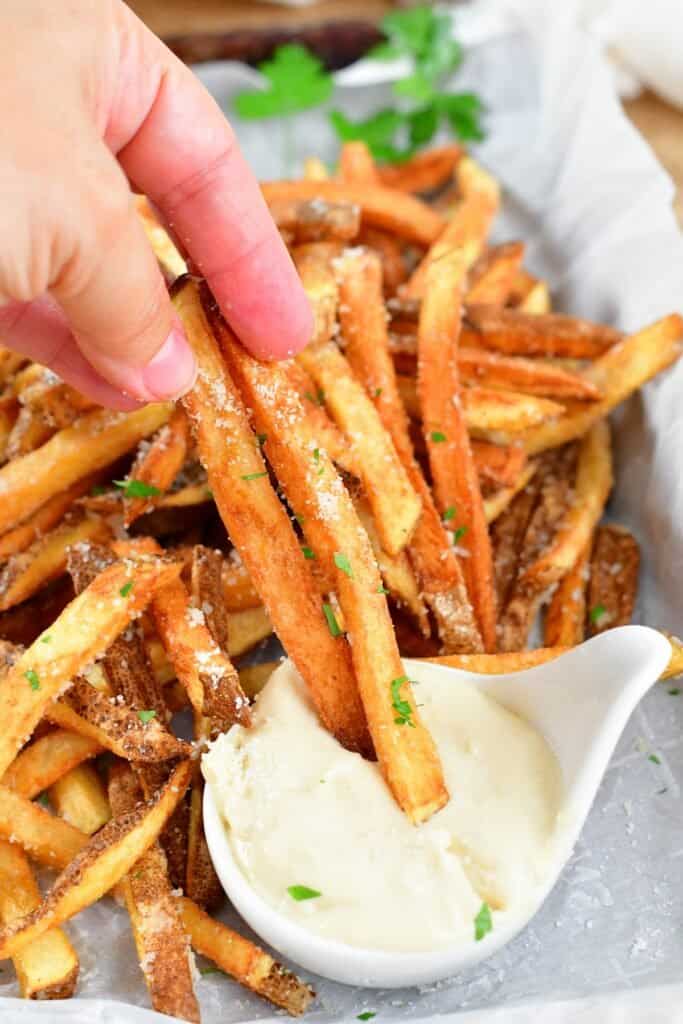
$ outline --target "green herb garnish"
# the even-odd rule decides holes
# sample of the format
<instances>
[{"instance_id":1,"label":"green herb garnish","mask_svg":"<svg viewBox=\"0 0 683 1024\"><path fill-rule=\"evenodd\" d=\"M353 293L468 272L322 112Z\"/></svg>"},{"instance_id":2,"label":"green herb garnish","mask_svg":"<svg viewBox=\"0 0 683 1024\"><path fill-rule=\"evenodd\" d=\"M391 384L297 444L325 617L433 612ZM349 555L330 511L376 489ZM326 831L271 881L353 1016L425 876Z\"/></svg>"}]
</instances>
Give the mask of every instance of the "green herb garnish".
<instances>
[{"instance_id":1,"label":"green herb garnish","mask_svg":"<svg viewBox=\"0 0 683 1024\"><path fill-rule=\"evenodd\" d=\"M24 672L24 676L28 681L32 690L37 691L41 689L40 680L38 674L32 669L30 669Z\"/></svg>"},{"instance_id":2,"label":"green herb garnish","mask_svg":"<svg viewBox=\"0 0 683 1024\"><path fill-rule=\"evenodd\" d=\"M145 725L155 718L157 713L153 708L149 710L140 710L137 712L139 720Z\"/></svg>"},{"instance_id":3,"label":"green herb garnish","mask_svg":"<svg viewBox=\"0 0 683 1024\"><path fill-rule=\"evenodd\" d=\"M42 792L37 798L37 802L44 808L48 809L50 805L48 796L46 792Z\"/></svg>"},{"instance_id":4,"label":"green herb garnish","mask_svg":"<svg viewBox=\"0 0 683 1024\"><path fill-rule=\"evenodd\" d=\"M338 623L333 609L331 605L327 603L323 603L323 610L331 636L336 638L342 635L342 631Z\"/></svg>"},{"instance_id":5,"label":"green herb garnish","mask_svg":"<svg viewBox=\"0 0 683 1024\"><path fill-rule=\"evenodd\" d=\"M360 1021L367 1021L373 1018L377 1015L376 1012L370 1011L365 1011L359 1014L358 1014L356 1019Z\"/></svg>"},{"instance_id":6,"label":"green herb garnish","mask_svg":"<svg viewBox=\"0 0 683 1024\"><path fill-rule=\"evenodd\" d=\"M383 391L383 387L376 387L374 393L374 397L376 398L380 397Z\"/></svg>"},{"instance_id":7,"label":"green herb garnish","mask_svg":"<svg viewBox=\"0 0 683 1024\"><path fill-rule=\"evenodd\" d=\"M448 506L444 512L442 518L445 523L451 520L455 517L456 511L455 506Z\"/></svg>"},{"instance_id":8,"label":"green herb garnish","mask_svg":"<svg viewBox=\"0 0 683 1024\"><path fill-rule=\"evenodd\" d=\"M669 695L674 696L679 696L681 692L680 688L675 687L668 690Z\"/></svg>"},{"instance_id":9,"label":"green herb garnish","mask_svg":"<svg viewBox=\"0 0 683 1024\"><path fill-rule=\"evenodd\" d=\"M267 439L267 434L263 433L257 433L256 436L257 446L261 447L264 445Z\"/></svg>"},{"instance_id":10,"label":"green herb garnish","mask_svg":"<svg viewBox=\"0 0 683 1024\"><path fill-rule=\"evenodd\" d=\"M215 974L222 974L226 973L214 966L209 966L198 969L201 976L205 976Z\"/></svg>"},{"instance_id":11,"label":"green herb garnish","mask_svg":"<svg viewBox=\"0 0 683 1024\"><path fill-rule=\"evenodd\" d=\"M323 406L325 399L325 393L322 388L318 388L315 395L308 391L304 391L304 397L314 405Z\"/></svg>"},{"instance_id":12,"label":"green herb garnish","mask_svg":"<svg viewBox=\"0 0 683 1024\"><path fill-rule=\"evenodd\" d=\"M126 597L130 594L133 589L134 585L134 581L129 581L121 587L119 592L121 597Z\"/></svg>"},{"instance_id":13,"label":"green herb garnish","mask_svg":"<svg viewBox=\"0 0 683 1024\"><path fill-rule=\"evenodd\" d=\"M467 530L467 525L463 525L453 530L453 543L456 544L463 537Z\"/></svg>"},{"instance_id":14,"label":"green herb garnish","mask_svg":"<svg viewBox=\"0 0 683 1024\"><path fill-rule=\"evenodd\" d=\"M322 894L318 891L304 885L293 885L288 887L287 891L294 900L299 902L320 897Z\"/></svg>"},{"instance_id":15,"label":"green herb garnish","mask_svg":"<svg viewBox=\"0 0 683 1024\"><path fill-rule=\"evenodd\" d=\"M431 441L435 443L443 443L447 441L446 435L441 431L432 431L430 435Z\"/></svg>"},{"instance_id":16,"label":"green herb garnish","mask_svg":"<svg viewBox=\"0 0 683 1024\"><path fill-rule=\"evenodd\" d=\"M52 635L50 634L46 634L40 638L40 642L44 644L49 644L52 640Z\"/></svg>"},{"instance_id":17,"label":"green herb garnish","mask_svg":"<svg viewBox=\"0 0 683 1024\"><path fill-rule=\"evenodd\" d=\"M291 114L315 107L329 99L333 90L333 79L318 59L303 46L291 43L276 48L273 58L258 65L259 70L267 80L268 88L240 92L235 99L235 110L244 119L258 119Z\"/></svg>"},{"instance_id":18,"label":"green herb garnish","mask_svg":"<svg viewBox=\"0 0 683 1024\"><path fill-rule=\"evenodd\" d=\"M400 691L403 684L411 682L405 674L392 680L390 685L392 701L392 706L396 714L394 722L399 725L408 725L415 728L415 724L412 720L412 707L410 702L401 698Z\"/></svg>"},{"instance_id":19,"label":"green herb garnish","mask_svg":"<svg viewBox=\"0 0 683 1024\"><path fill-rule=\"evenodd\" d=\"M377 593L380 594L387 595L391 592L381 584L380 584L377 589Z\"/></svg>"},{"instance_id":20,"label":"green herb garnish","mask_svg":"<svg viewBox=\"0 0 683 1024\"><path fill-rule=\"evenodd\" d=\"M353 572L347 556L341 552L334 552L334 564L352 580L354 577Z\"/></svg>"},{"instance_id":21,"label":"green herb garnish","mask_svg":"<svg viewBox=\"0 0 683 1024\"><path fill-rule=\"evenodd\" d=\"M114 485L122 490L125 497L135 498L154 497L158 496L162 493L158 488L143 481L134 479L118 480L113 481Z\"/></svg>"},{"instance_id":22,"label":"green herb garnish","mask_svg":"<svg viewBox=\"0 0 683 1024\"><path fill-rule=\"evenodd\" d=\"M253 473L249 474L243 475L242 474L241 479L245 481L250 481L258 479L264 477L268 475L267 471L261 471Z\"/></svg>"},{"instance_id":23,"label":"green herb garnish","mask_svg":"<svg viewBox=\"0 0 683 1024\"><path fill-rule=\"evenodd\" d=\"M479 911L474 920L475 936L475 941L481 941L488 933L492 931L493 925L491 911L489 905L485 902L483 902Z\"/></svg>"},{"instance_id":24,"label":"green herb garnish","mask_svg":"<svg viewBox=\"0 0 683 1024\"><path fill-rule=\"evenodd\" d=\"M589 615L591 623L598 625L601 619L605 616L606 612L606 608L602 604L598 604L591 609Z\"/></svg>"},{"instance_id":25,"label":"green herb garnish","mask_svg":"<svg viewBox=\"0 0 683 1024\"><path fill-rule=\"evenodd\" d=\"M661 765L661 761L659 757L655 754L651 754L648 756L648 760L655 764L660 765Z\"/></svg>"},{"instance_id":26,"label":"green herb garnish","mask_svg":"<svg viewBox=\"0 0 683 1024\"><path fill-rule=\"evenodd\" d=\"M306 560L312 560L316 559L316 555L310 547L306 546L302 546L302 552Z\"/></svg>"}]
</instances>

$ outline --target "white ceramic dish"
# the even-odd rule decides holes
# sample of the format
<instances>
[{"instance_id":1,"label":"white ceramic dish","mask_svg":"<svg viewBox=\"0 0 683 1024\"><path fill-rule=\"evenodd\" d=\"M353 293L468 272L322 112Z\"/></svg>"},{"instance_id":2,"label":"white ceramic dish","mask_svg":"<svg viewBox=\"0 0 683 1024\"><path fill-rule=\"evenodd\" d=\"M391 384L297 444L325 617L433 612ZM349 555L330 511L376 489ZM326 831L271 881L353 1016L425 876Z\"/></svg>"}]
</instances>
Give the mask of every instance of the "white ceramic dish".
<instances>
[{"instance_id":1,"label":"white ceramic dish","mask_svg":"<svg viewBox=\"0 0 683 1024\"><path fill-rule=\"evenodd\" d=\"M545 738L560 762L564 783L563 830L549 878L526 917L497 927L480 942L431 953L398 953L364 949L321 938L281 915L255 893L237 865L210 787L206 786L204 800L204 823L209 850L222 885L235 908L262 939L298 965L324 977L355 986L390 988L429 984L454 975L493 954L517 935L540 907L557 880L581 831L614 747L633 709L665 668L670 656L670 644L658 632L641 626L629 626L604 633L551 662L523 672L496 676L477 675L420 661L405 660L406 672L419 683L436 674L452 673L454 683L473 684L534 726Z\"/></svg>"}]
</instances>

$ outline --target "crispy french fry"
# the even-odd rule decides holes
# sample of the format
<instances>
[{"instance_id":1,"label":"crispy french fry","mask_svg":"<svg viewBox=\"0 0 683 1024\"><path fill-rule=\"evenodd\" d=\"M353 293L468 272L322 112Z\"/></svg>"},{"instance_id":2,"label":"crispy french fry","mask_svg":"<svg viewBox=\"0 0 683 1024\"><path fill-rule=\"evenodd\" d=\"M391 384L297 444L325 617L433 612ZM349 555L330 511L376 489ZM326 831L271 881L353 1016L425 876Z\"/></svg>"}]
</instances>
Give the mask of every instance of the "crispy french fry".
<instances>
[{"instance_id":1,"label":"crispy french fry","mask_svg":"<svg viewBox=\"0 0 683 1024\"><path fill-rule=\"evenodd\" d=\"M93 474L78 481L65 491L56 494L22 523L0 536L0 562L29 548L33 542L51 530L64 516L78 498L88 493L98 478L98 474Z\"/></svg>"},{"instance_id":2,"label":"crispy french fry","mask_svg":"<svg viewBox=\"0 0 683 1024\"><path fill-rule=\"evenodd\" d=\"M38 722L49 703L65 689L82 668L104 651L132 618L141 611L155 589L178 574L180 565L157 560L129 559L124 562L118 562L106 570L65 608L48 632L44 632L17 661L0 683L0 701L9 712L0 735L0 775L5 772L23 743Z\"/></svg>"},{"instance_id":3,"label":"crispy french fry","mask_svg":"<svg viewBox=\"0 0 683 1024\"><path fill-rule=\"evenodd\" d=\"M521 651L491 654L453 655L430 657L424 660L437 664L479 674L506 674L531 668L543 664L560 656L567 651L569 647L553 647Z\"/></svg>"},{"instance_id":4,"label":"crispy french fry","mask_svg":"<svg viewBox=\"0 0 683 1024\"><path fill-rule=\"evenodd\" d=\"M26 364L27 360L26 356L15 352L9 349L4 346L0 345L0 383L5 384L20 368Z\"/></svg>"},{"instance_id":5,"label":"crispy french fry","mask_svg":"<svg viewBox=\"0 0 683 1024\"><path fill-rule=\"evenodd\" d=\"M357 477L360 475L354 447L330 418L324 406L325 398L323 390L315 385L311 377L298 362L292 361L286 364L286 371L290 385L296 390L303 402L313 447L324 447L335 463L347 473Z\"/></svg>"},{"instance_id":6,"label":"crispy french fry","mask_svg":"<svg viewBox=\"0 0 683 1024\"><path fill-rule=\"evenodd\" d=\"M151 243L158 261L167 280L171 282L187 271L186 265L165 229L159 222L146 197L142 195L135 195L136 210L148 239Z\"/></svg>"},{"instance_id":7,"label":"crispy french fry","mask_svg":"<svg viewBox=\"0 0 683 1024\"><path fill-rule=\"evenodd\" d=\"M72 861L87 842L88 837L76 828L45 810L37 804L0 784L0 838L19 845L37 862L51 868L63 869Z\"/></svg>"},{"instance_id":8,"label":"crispy french fry","mask_svg":"<svg viewBox=\"0 0 683 1024\"><path fill-rule=\"evenodd\" d=\"M470 305L467 309L463 330L462 341L463 346L483 347L511 355L593 359L603 354L623 339L623 335L613 328L562 314L533 315L509 309L486 305L478 306Z\"/></svg>"},{"instance_id":9,"label":"crispy french fry","mask_svg":"<svg viewBox=\"0 0 683 1024\"><path fill-rule=\"evenodd\" d=\"M204 483L191 484L172 492L162 495L156 502L156 508L163 509L185 508L190 506L201 505L212 501L212 493L208 487L208 483Z\"/></svg>"},{"instance_id":10,"label":"crispy french fry","mask_svg":"<svg viewBox=\"0 0 683 1024\"><path fill-rule=\"evenodd\" d=\"M72 426L58 432L39 449L13 461L0 468L0 488L3 498L0 508L0 531L9 530L28 517L56 494L68 488L78 480L111 463L163 424L171 413L171 406L167 404L155 404L127 414L98 409L86 414Z\"/></svg>"},{"instance_id":11,"label":"crispy french fry","mask_svg":"<svg viewBox=\"0 0 683 1024\"><path fill-rule=\"evenodd\" d=\"M150 994L152 1006L157 1012L192 1022L200 1021L199 1008L194 992L189 956L189 941L181 920L178 899L172 894L165 857L159 843L155 842L146 850L121 882L121 888L130 920L141 969ZM120 818L134 812L142 796L133 772L127 765L117 764L110 771L109 796L114 814Z\"/></svg>"},{"instance_id":12,"label":"crispy french fry","mask_svg":"<svg viewBox=\"0 0 683 1024\"><path fill-rule=\"evenodd\" d=\"M486 519L489 526L508 508L515 497L529 484L537 470L537 465L536 461L531 461L522 469L514 483L509 486L500 488L484 499L484 507Z\"/></svg>"},{"instance_id":13,"label":"crispy french fry","mask_svg":"<svg viewBox=\"0 0 683 1024\"><path fill-rule=\"evenodd\" d=\"M47 584L63 574L66 570L68 549L74 545L84 542L105 542L112 534L106 522L96 517L85 514L81 511L76 510L67 516L63 524L44 536L34 541L28 549L10 557L0 571L0 611L4 611L26 600Z\"/></svg>"},{"instance_id":14,"label":"crispy french fry","mask_svg":"<svg viewBox=\"0 0 683 1024\"><path fill-rule=\"evenodd\" d=\"M418 329L418 390L422 414L422 422L438 507L443 515L448 514L461 546L468 554L462 558L462 569L486 651L494 650L496 645L496 611L491 550L481 494L460 395L456 356L466 264L463 248L449 243L450 248L426 267L423 298Z\"/></svg>"},{"instance_id":15,"label":"crispy french fry","mask_svg":"<svg viewBox=\"0 0 683 1024\"><path fill-rule=\"evenodd\" d=\"M330 340L335 335L338 301L338 287L331 261L337 253L336 247L321 243L297 247L292 254L304 288L311 304L314 317L314 327L312 339L313 344L322 344Z\"/></svg>"},{"instance_id":16,"label":"crispy french fry","mask_svg":"<svg viewBox=\"0 0 683 1024\"><path fill-rule=\"evenodd\" d=\"M261 601L246 568L235 551L224 560L222 576L223 586L223 598L225 605L229 612L236 612L260 606ZM231 557L233 554L238 557Z\"/></svg>"},{"instance_id":17,"label":"crispy french fry","mask_svg":"<svg viewBox=\"0 0 683 1024\"><path fill-rule=\"evenodd\" d=\"M527 455L521 444L499 445L479 440L474 440L471 446L479 480L483 489L511 487L517 483L527 464Z\"/></svg>"},{"instance_id":18,"label":"crispy french fry","mask_svg":"<svg viewBox=\"0 0 683 1024\"><path fill-rule=\"evenodd\" d=\"M30 799L46 789L80 763L98 755L102 749L95 741L79 735L58 729L46 734L27 746L17 757L2 777L1 784Z\"/></svg>"},{"instance_id":19,"label":"crispy french fry","mask_svg":"<svg viewBox=\"0 0 683 1024\"><path fill-rule=\"evenodd\" d=\"M304 159L303 174L303 178L308 181L324 181L328 180L330 176L326 165L318 156L309 156Z\"/></svg>"},{"instance_id":20,"label":"crispy french fry","mask_svg":"<svg viewBox=\"0 0 683 1024\"><path fill-rule=\"evenodd\" d=\"M5 451L6 459L14 460L25 454L32 452L46 442L55 433L55 428L46 423L44 419L38 415L30 408L22 407L8 437Z\"/></svg>"},{"instance_id":21,"label":"crispy french fry","mask_svg":"<svg viewBox=\"0 0 683 1024\"><path fill-rule=\"evenodd\" d=\"M683 674L683 642L678 638L668 633L664 633L671 644L672 650L671 658L667 668L660 678L663 680L676 677Z\"/></svg>"},{"instance_id":22,"label":"crispy french fry","mask_svg":"<svg viewBox=\"0 0 683 1024\"><path fill-rule=\"evenodd\" d=\"M568 408L566 413L557 421L531 429L523 437L528 453L536 453L582 436L592 424L603 418L636 390L679 358L683 336L683 320L678 314L673 314L626 338L621 344L613 347L585 371L587 378L602 390L603 398L587 407L583 404Z\"/></svg>"},{"instance_id":23,"label":"crispy french fry","mask_svg":"<svg viewBox=\"0 0 683 1024\"><path fill-rule=\"evenodd\" d=\"M180 471L185 461L189 439L189 424L182 406L176 406L169 420L148 443L141 448L129 474L129 479L152 488L160 493L167 491ZM146 512L150 511L156 503L154 494L140 497L124 497L124 524L128 526Z\"/></svg>"},{"instance_id":24,"label":"crispy french fry","mask_svg":"<svg viewBox=\"0 0 683 1024\"><path fill-rule=\"evenodd\" d=\"M424 598L435 617L440 638L445 650L478 650L481 642L464 586L464 580L430 490L416 461L405 412L389 350L381 281L377 259L370 253L356 251L338 262L342 307L340 313L346 344L346 355L353 370L372 399L385 428L390 434L399 457L415 490L421 498L422 509L407 551L418 578Z\"/></svg>"},{"instance_id":25,"label":"crispy french fry","mask_svg":"<svg viewBox=\"0 0 683 1024\"><path fill-rule=\"evenodd\" d=\"M521 312L536 314L543 314L551 312L551 303L549 290L545 281L537 278L522 267L517 272L511 293L508 301L510 306Z\"/></svg>"},{"instance_id":26,"label":"crispy french fry","mask_svg":"<svg viewBox=\"0 0 683 1024\"><path fill-rule=\"evenodd\" d=\"M231 379L204 316L196 284L188 279L179 284L174 301L194 350L200 370L196 386L183 400L196 433L198 446L220 514L256 588L262 598L279 637L308 686L322 721L348 748L368 751L367 729L352 670L348 646L331 636L325 622L321 598L290 522L268 479L267 471L239 395Z\"/></svg>"},{"instance_id":27,"label":"crispy french fry","mask_svg":"<svg viewBox=\"0 0 683 1024\"><path fill-rule=\"evenodd\" d=\"M590 540L579 555L573 566L560 582L552 597L545 615L544 626L544 643L546 647L559 646L571 647L581 643L585 637L586 599L586 586L590 571L589 561L591 546Z\"/></svg>"},{"instance_id":28,"label":"crispy french fry","mask_svg":"<svg viewBox=\"0 0 683 1024\"><path fill-rule=\"evenodd\" d=\"M469 157L465 157L459 162L456 173L463 197L450 220L435 240L403 290L404 297L419 299L425 294L428 269L447 257L453 250L457 250L462 267L461 272L463 276L470 269L481 254L499 205L500 198L499 187L496 181ZM465 286L463 281L462 294L464 299Z\"/></svg>"},{"instance_id":29,"label":"crispy french fry","mask_svg":"<svg viewBox=\"0 0 683 1024\"><path fill-rule=\"evenodd\" d=\"M588 589L588 634L592 636L611 628L628 624L632 617L637 595L640 553L637 541L629 531L615 524L607 524L597 528L591 556Z\"/></svg>"},{"instance_id":30,"label":"crispy french fry","mask_svg":"<svg viewBox=\"0 0 683 1024\"><path fill-rule=\"evenodd\" d=\"M363 226L358 239L359 244L368 247L376 252L381 262L383 290L386 295L393 296L397 290L406 280L408 276L408 270L400 240L387 232L379 229Z\"/></svg>"},{"instance_id":31,"label":"crispy french fry","mask_svg":"<svg viewBox=\"0 0 683 1024\"><path fill-rule=\"evenodd\" d=\"M78 977L79 963L77 955L62 929L55 928L47 931L40 938L15 956L14 965L22 997L26 999L69 999L74 993ZM0 923L9 925L37 909L41 899L40 891L25 855L18 845L0 841Z\"/></svg>"},{"instance_id":32,"label":"crispy french fry","mask_svg":"<svg viewBox=\"0 0 683 1024\"><path fill-rule=\"evenodd\" d=\"M379 575L367 536L361 527L348 494L324 450L311 451L305 427L305 413L296 393L289 388L286 375L276 363L260 363L247 354L216 314L214 325L231 372L253 413L258 430L266 434L265 450L291 506L303 512L302 528L309 544L324 566L334 566L336 589L348 631L357 682L380 767L399 805L415 823L427 819L449 799L433 740L417 716L408 681L404 676ZM399 728L391 685L402 687L403 700L410 711L411 728ZM328 605L327 615L331 630L338 632L338 626Z\"/></svg>"},{"instance_id":33,"label":"crispy french fry","mask_svg":"<svg viewBox=\"0 0 683 1024\"><path fill-rule=\"evenodd\" d=\"M307 347L298 358L325 394L325 401L333 419L355 447L358 469L365 493L370 503L375 521L384 549L391 555L397 555L410 540L420 515L421 500L414 488L399 458L393 442L363 386L356 378L343 355L332 342Z\"/></svg>"},{"instance_id":34,"label":"crispy french fry","mask_svg":"<svg viewBox=\"0 0 683 1024\"><path fill-rule=\"evenodd\" d=\"M212 919L188 898L181 898L182 918L192 946L197 952L211 960L223 971L253 991L295 1016L301 1015L307 1008L315 994L310 987L272 959L272 957L249 940L239 935L221 923Z\"/></svg>"},{"instance_id":35,"label":"crispy french fry","mask_svg":"<svg viewBox=\"0 0 683 1024\"><path fill-rule=\"evenodd\" d=\"M491 529L495 583L498 607L501 612L506 608L518 571L520 561L531 548L532 536L526 537L530 522L538 503L539 495L543 487L560 488L568 487L568 481L554 477L547 483L546 478L551 466L544 463L533 477L530 486L521 489L496 520ZM555 516L559 517L563 509L561 502L555 503L561 507L557 511L547 495L545 505L553 510L553 519L549 510L543 519L543 523L538 532L552 530L556 524ZM555 456L549 457L547 462L552 459L552 468L555 464ZM562 489L561 498L567 493Z\"/></svg>"},{"instance_id":36,"label":"crispy french fry","mask_svg":"<svg viewBox=\"0 0 683 1024\"><path fill-rule=\"evenodd\" d=\"M30 379L27 371L22 371L24 378L22 385L16 387L22 406L34 412L43 423L52 428L59 429L69 426L84 412L93 409L96 403L63 381L47 368L39 367L41 374ZM32 364L33 368L39 364Z\"/></svg>"},{"instance_id":37,"label":"crispy french fry","mask_svg":"<svg viewBox=\"0 0 683 1024\"><path fill-rule=\"evenodd\" d=\"M443 220L433 209L411 196L394 189L373 185L351 185L330 181L275 181L262 184L261 188L267 202L287 200L310 200L318 198L332 202L351 203L360 207L364 223L381 228L420 245L430 245L439 235L443 227Z\"/></svg>"},{"instance_id":38,"label":"crispy french fry","mask_svg":"<svg viewBox=\"0 0 683 1024\"><path fill-rule=\"evenodd\" d=\"M271 215L290 245L298 245L312 242L327 241L350 242L356 237L360 228L360 207L351 203L337 203L320 200L294 201L274 202L269 207Z\"/></svg>"},{"instance_id":39,"label":"crispy french fry","mask_svg":"<svg viewBox=\"0 0 683 1024\"><path fill-rule=\"evenodd\" d=\"M480 257L472 268L465 300L469 304L481 304L504 305L509 298L524 256L525 247L522 242L509 242L491 248Z\"/></svg>"},{"instance_id":40,"label":"crispy french fry","mask_svg":"<svg viewBox=\"0 0 683 1024\"><path fill-rule=\"evenodd\" d=\"M368 146L363 141L351 141L342 144L339 160L339 178L345 185L379 185L381 180L379 172Z\"/></svg>"},{"instance_id":41,"label":"crispy french fry","mask_svg":"<svg viewBox=\"0 0 683 1024\"><path fill-rule=\"evenodd\" d=\"M92 835L111 819L111 810L104 787L95 768L90 763L81 763L52 784L48 792L50 802L56 814L87 835Z\"/></svg>"},{"instance_id":42,"label":"crispy french fry","mask_svg":"<svg viewBox=\"0 0 683 1024\"><path fill-rule=\"evenodd\" d=\"M7 455L7 447L11 433L19 413L19 404L14 394L12 392L0 396L0 462L6 461Z\"/></svg>"},{"instance_id":43,"label":"crispy french fry","mask_svg":"<svg viewBox=\"0 0 683 1024\"><path fill-rule=\"evenodd\" d=\"M193 606L202 612L209 632L214 641L224 652L228 650L229 643L228 632L228 612L224 597L223 570L224 560L221 552L201 545L195 545L192 550L191 577L191 590Z\"/></svg>"},{"instance_id":44,"label":"crispy french fry","mask_svg":"<svg viewBox=\"0 0 683 1024\"><path fill-rule=\"evenodd\" d=\"M432 191L445 184L454 171L463 154L462 148L454 143L417 153L406 162L383 165L377 169L380 182L384 185L404 192L419 193Z\"/></svg>"},{"instance_id":45,"label":"crispy french fry","mask_svg":"<svg viewBox=\"0 0 683 1024\"><path fill-rule=\"evenodd\" d=\"M473 348L460 348L458 355L458 367L462 379L468 383L490 388L500 388L559 400L572 399L591 401L599 400L601 395L599 388L582 374L569 371L550 362L537 359L529 359L518 356L506 356L496 352Z\"/></svg>"},{"instance_id":46,"label":"crispy french fry","mask_svg":"<svg viewBox=\"0 0 683 1024\"><path fill-rule=\"evenodd\" d=\"M37 909L0 931L0 959L14 956L50 928L62 923L96 901L119 882L154 842L185 792L192 772L191 762L183 761L176 767L165 786L148 802L137 805L134 810L109 822L94 836L89 839L58 878ZM59 819L53 819L63 828L71 828Z\"/></svg>"}]
</instances>

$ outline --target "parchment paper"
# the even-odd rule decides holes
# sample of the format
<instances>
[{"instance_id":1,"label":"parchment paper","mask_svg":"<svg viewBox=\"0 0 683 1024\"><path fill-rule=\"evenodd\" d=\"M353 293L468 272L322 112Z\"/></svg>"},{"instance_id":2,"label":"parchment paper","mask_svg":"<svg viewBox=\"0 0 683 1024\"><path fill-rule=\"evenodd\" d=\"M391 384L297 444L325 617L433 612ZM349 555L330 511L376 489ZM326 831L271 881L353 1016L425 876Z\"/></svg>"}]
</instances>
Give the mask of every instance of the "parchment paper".
<instances>
[{"instance_id":1,"label":"parchment paper","mask_svg":"<svg viewBox=\"0 0 683 1024\"><path fill-rule=\"evenodd\" d=\"M670 696L666 685L656 687L635 713L616 752L583 835L562 878L539 915L516 941L483 965L424 991L367 992L313 979L320 997L308 1020L313 1024L352 1020L363 1010L376 1011L379 1021L419 1021L457 1013L462 1024L593 1022L641 1021L656 1024L683 1020L683 986L678 985L683 962L683 840L681 810L683 697ZM596 43L578 34L569 2L563 15L554 4L552 24L543 24L542 5L530 31L501 7L476 4L460 13L459 35L469 43L467 64L457 84L479 90L489 106L488 137L478 154L506 186L505 213L497 232L500 238L523 237L528 243L528 266L550 280L557 307L632 329L682 305L683 242L671 211L672 185L620 110ZM678 366L620 414L617 431L618 487L608 512L633 528L643 544L645 565L638 619L677 631L683 622L683 481L680 470L683 447L683 365ZM169 1020L150 1012L125 913L106 900L77 917L68 927L83 962L78 1002L44 1005L20 1003L9 963L0 976L0 1018L4 1022L91 1024ZM314 111L283 130L278 124L235 125L257 173L267 178L294 171L298 159L313 152L331 161L337 149L322 114ZM206 1024L274 1019L271 1008L217 973L196 982ZM232 94L255 77L248 69L224 65L203 67L201 75L228 112ZM388 86L378 84L363 90L346 84L340 104L351 115L379 108ZM341 77L359 83L372 77L362 64ZM662 764L649 762L648 753L656 753ZM532 1003L530 1011L511 1008Z\"/></svg>"}]
</instances>

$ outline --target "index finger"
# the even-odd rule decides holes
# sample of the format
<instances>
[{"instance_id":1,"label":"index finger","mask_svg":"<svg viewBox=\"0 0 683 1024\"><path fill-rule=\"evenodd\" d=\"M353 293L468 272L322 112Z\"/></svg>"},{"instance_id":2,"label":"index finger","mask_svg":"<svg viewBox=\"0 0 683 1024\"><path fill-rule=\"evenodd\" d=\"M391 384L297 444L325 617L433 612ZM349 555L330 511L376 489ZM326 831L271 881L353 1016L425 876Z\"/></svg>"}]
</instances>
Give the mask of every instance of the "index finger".
<instances>
[{"instance_id":1,"label":"index finger","mask_svg":"<svg viewBox=\"0 0 683 1024\"><path fill-rule=\"evenodd\" d=\"M310 306L285 246L273 222L258 185L240 151L233 132L223 113L196 78L140 23L125 5L120 5L126 24L121 28L122 47L116 93L105 138L131 181L154 202L210 287L225 317L251 353L262 358L285 358L301 350L313 334Z\"/></svg>"}]
</instances>

